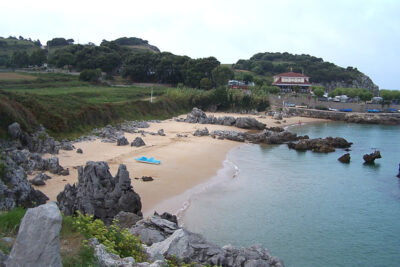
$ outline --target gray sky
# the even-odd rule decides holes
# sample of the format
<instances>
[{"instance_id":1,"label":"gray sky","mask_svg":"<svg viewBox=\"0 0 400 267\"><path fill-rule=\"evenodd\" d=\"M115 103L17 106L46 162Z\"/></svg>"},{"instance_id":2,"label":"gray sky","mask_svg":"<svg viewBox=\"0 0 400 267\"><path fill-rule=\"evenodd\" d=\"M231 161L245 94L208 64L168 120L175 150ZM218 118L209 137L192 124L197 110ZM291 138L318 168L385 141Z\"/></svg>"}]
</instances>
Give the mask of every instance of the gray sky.
<instances>
[{"instance_id":1,"label":"gray sky","mask_svg":"<svg viewBox=\"0 0 400 267\"><path fill-rule=\"evenodd\" d=\"M120 0L108 1L86 1L82 0L56 1L21 1L15 0L2 3L0 11L0 36L6 37L10 35L41 40L42 44L55 37L73 38L76 42L83 43L92 42L99 44L103 39L112 40L121 37L137 37L145 39L162 50L195 58L213 56L223 63L234 63L239 59L246 59L259 52L286 52L298 54L308 54L319 57L343 67L352 66L367 74L382 89L400 89L400 0L349 0L345 1L279 0L214 1L204 0L198 1L182 0L124 1Z\"/></svg>"}]
</instances>

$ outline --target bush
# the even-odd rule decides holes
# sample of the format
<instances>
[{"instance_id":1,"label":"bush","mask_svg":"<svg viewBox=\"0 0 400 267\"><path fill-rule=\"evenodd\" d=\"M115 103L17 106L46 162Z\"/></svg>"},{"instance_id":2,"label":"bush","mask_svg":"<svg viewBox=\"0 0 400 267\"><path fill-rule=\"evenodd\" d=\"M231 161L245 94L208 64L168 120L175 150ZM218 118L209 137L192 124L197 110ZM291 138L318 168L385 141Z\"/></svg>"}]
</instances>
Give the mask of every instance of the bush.
<instances>
[{"instance_id":1,"label":"bush","mask_svg":"<svg viewBox=\"0 0 400 267\"><path fill-rule=\"evenodd\" d=\"M116 254L122 257L132 257L138 262L142 262L146 260L146 255L141 245L139 238L131 234L128 229L121 230L114 222L108 229L100 219L93 220L93 215L83 215L78 212L78 216L73 220L73 224L76 229L84 235L88 239L95 237L101 243L105 246L108 252Z\"/></svg>"},{"instance_id":2,"label":"bush","mask_svg":"<svg viewBox=\"0 0 400 267\"><path fill-rule=\"evenodd\" d=\"M0 232L7 234L16 234L18 231L20 223L26 212L26 209L25 209L21 207L17 207L12 210L7 212L2 213L0 216Z\"/></svg>"},{"instance_id":3,"label":"bush","mask_svg":"<svg viewBox=\"0 0 400 267\"><path fill-rule=\"evenodd\" d=\"M83 81L92 82L98 82L101 76L101 70L99 69L86 69L82 71L79 76L79 80Z\"/></svg>"}]
</instances>

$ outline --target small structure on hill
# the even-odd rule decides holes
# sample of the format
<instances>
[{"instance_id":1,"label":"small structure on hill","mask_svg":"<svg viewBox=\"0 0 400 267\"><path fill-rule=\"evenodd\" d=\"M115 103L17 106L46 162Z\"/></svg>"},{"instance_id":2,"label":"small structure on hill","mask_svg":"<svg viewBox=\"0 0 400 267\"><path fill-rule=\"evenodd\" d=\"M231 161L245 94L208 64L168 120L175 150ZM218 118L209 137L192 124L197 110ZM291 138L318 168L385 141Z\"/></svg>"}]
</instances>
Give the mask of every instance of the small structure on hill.
<instances>
[{"instance_id":1,"label":"small structure on hill","mask_svg":"<svg viewBox=\"0 0 400 267\"><path fill-rule=\"evenodd\" d=\"M235 80L229 80L228 83L228 88L233 89L241 89L244 93L251 94L250 87L253 87L255 85L254 82L250 82Z\"/></svg>"},{"instance_id":2,"label":"small structure on hill","mask_svg":"<svg viewBox=\"0 0 400 267\"><path fill-rule=\"evenodd\" d=\"M282 92L287 93L295 91L297 91L301 93L309 93L310 91L311 84L308 77L305 75L300 73L296 73L291 71L291 72L282 73L277 75L273 76L273 81L272 85L277 86L281 89Z\"/></svg>"}]
</instances>

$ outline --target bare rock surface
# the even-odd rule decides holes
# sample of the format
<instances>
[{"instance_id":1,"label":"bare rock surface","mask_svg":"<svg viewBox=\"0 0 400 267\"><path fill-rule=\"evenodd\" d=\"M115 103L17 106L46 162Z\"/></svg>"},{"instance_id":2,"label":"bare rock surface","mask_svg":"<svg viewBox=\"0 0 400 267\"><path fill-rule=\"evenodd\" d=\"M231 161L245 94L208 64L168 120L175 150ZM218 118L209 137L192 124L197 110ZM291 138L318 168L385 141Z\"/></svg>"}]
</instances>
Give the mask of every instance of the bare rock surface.
<instances>
[{"instance_id":1,"label":"bare rock surface","mask_svg":"<svg viewBox=\"0 0 400 267\"><path fill-rule=\"evenodd\" d=\"M60 252L60 245L59 234L61 229L62 217L57 205L53 202L52 202L28 210L21 222L16 240L8 259L6 265L11 267L16 266L41 266L45 267L50 266L62 266Z\"/></svg>"},{"instance_id":2,"label":"bare rock surface","mask_svg":"<svg viewBox=\"0 0 400 267\"><path fill-rule=\"evenodd\" d=\"M144 146L146 145L142 138L140 137L136 137L132 143L131 142L131 146L139 147Z\"/></svg>"},{"instance_id":3,"label":"bare rock surface","mask_svg":"<svg viewBox=\"0 0 400 267\"><path fill-rule=\"evenodd\" d=\"M73 215L77 210L84 214L92 214L96 218L103 220L107 224L111 224L113 218L121 211L132 212L142 217L141 209L142 207L140 197L133 189L131 185L131 180L125 165L121 164L118 169L118 172L114 179L110 173L108 164L105 162L98 162L88 161L84 167L80 166L78 169L78 183L73 185L67 184L64 190L56 197L60 208L66 216Z\"/></svg>"}]
</instances>

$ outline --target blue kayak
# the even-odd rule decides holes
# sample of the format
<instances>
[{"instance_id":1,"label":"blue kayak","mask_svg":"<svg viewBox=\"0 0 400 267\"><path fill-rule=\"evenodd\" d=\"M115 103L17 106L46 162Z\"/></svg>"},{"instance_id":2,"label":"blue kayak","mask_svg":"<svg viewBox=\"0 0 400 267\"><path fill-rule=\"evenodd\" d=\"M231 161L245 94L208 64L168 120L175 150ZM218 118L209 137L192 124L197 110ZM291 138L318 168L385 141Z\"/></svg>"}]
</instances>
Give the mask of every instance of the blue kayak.
<instances>
[{"instance_id":1,"label":"blue kayak","mask_svg":"<svg viewBox=\"0 0 400 267\"><path fill-rule=\"evenodd\" d=\"M339 111L344 112L352 112L352 109L348 108L342 108L344 109L339 109Z\"/></svg>"},{"instance_id":2,"label":"blue kayak","mask_svg":"<svg viewBox=\"0 0 400 267\"><path fill-rule=\"evenodd\" d=\"M157 165L161 163L161 161L160 160L156 160L152 157L148 158L144 156L137 158L134 159L139 162L153 164L157 164Z\"/></svg>"},{"instance_id":3,"label":"blue kayak","mask_svg":"<svg viewBox=\"0 0 400 267\"><path fill-rule=\"evenodd\" d=\"M370 113L380 113L380 110L378 109L368 109L367 112Z\"/></svg>"}]
</instances>

